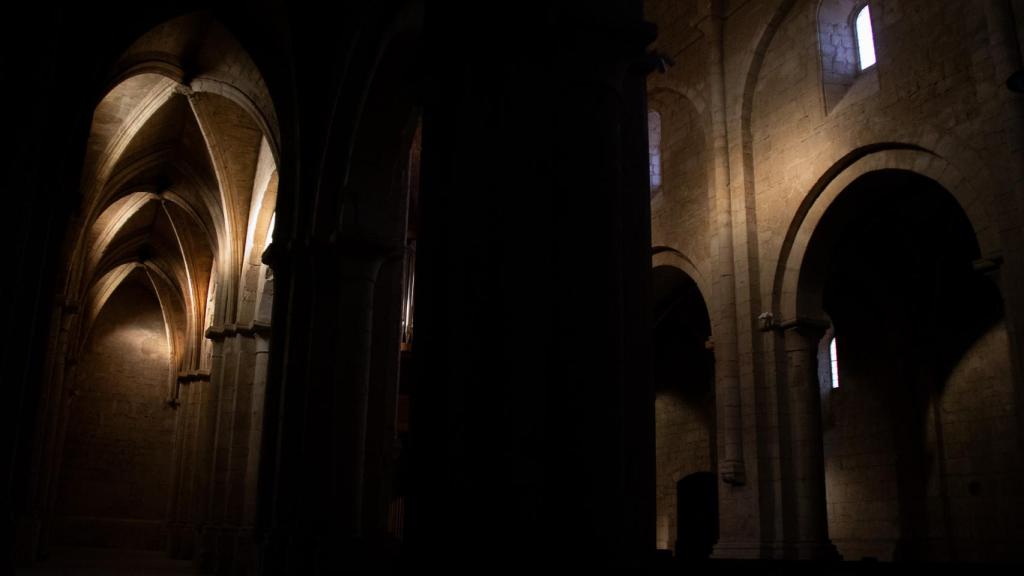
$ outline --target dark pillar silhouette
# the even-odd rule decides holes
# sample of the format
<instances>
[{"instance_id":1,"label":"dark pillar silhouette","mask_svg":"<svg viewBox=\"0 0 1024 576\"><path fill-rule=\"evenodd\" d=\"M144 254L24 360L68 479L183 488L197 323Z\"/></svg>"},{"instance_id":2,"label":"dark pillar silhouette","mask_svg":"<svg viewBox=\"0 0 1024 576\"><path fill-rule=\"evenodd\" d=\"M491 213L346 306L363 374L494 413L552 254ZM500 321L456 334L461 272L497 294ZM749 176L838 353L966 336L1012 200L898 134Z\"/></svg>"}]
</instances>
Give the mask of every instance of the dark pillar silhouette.
<instances>
[{"instance_id":1,"label":"dark pillar silhouette","mask_svg":"<svg viewBox=\"0 0 1024 576\"><path fill-rule=\"evenodd\" d=\"M431 90L425 95L420 233L417 250L417 390L412 401L412 472L408 543L419 566L441 566L461 572L507 566L636 569L654 556L654 480L653 393L650 377L650 245L644 54L655 31L642 23L642 3L630 0L600 4L562 2L540 8L506 4L486 27L467 24L460 8L429 5L425 23Z\"/></svg>"}]
</instances>

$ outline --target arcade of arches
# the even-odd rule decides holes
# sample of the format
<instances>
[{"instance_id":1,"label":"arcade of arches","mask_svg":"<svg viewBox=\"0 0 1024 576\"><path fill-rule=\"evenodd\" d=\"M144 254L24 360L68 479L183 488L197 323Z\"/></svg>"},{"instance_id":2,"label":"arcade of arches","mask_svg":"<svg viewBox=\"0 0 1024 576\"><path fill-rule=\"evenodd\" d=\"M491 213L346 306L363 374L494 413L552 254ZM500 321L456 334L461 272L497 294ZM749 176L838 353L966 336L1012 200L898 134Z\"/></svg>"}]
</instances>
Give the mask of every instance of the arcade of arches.
<instances>
[{"instance_id":1,"label":"arcade of arches","mask_svg":"<svg viewBox=\"0 0 1024 576\"><path fill-rule=\"evenodd\" d=\"M3 72L39 92L14 121L5 239L13 256L0 289L4 325L25 327L2 347L2 384L11 394L4 442L12 562L32 573L154 557L176 570L221 574L406 573L441 567L459 573L531 565L668 571L704 559L1020 562L1024 511L1024 300L1024 103L1021 80L1024 1L892 0L640 1L502 7L505 16L482 26L455 7L414 0L343 3L332 15L271 0L254 9L232 1L146 7L129 15L111 7L29 8L18 44L27 56Z\"/></svg>"}]
</instances>

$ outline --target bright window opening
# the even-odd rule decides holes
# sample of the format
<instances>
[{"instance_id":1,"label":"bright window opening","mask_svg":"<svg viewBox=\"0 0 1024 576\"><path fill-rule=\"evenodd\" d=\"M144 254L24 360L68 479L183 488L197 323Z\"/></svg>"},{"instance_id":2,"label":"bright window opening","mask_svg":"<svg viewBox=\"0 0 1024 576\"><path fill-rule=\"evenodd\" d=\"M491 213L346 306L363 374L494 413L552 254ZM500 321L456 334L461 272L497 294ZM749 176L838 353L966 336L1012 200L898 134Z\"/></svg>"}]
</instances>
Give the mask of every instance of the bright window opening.
<instances>
[{"instance_id":1,"label":"bright window opening","mask_svg":"<svg viewBox=\"0 0 1024 576\"><path fill-rule=\"evenodd\" d=\"M651 197L660 189L662 179L660 147L661 141L661 121L660 114L656 111L651 110L648 114L649 146L650 178Z\"/></svg>"},{"instance_id":2,"label":"bright window opening","mask_svg":"<svg viewBox=\"0 0 1024 576\"><path fill-rule=\"evenodd\" d=\"M874 41L869 6L865 5L857 15L855 24L856 24L857 43L859 52L859 69L864 70L872 66L876 63L876 58Z\"/></svg>"},{"instance_id":3,"label":"bright window opening","mask_svg":"<svg viewBox=\"0 0 1024 576\"><path fill-rule=\"evenodd\" d=\"M831 386L834 390L839 387L839 372L838 367L837 344L837 338L832 338L829 347L829 351L831 375Z\"/></svg>"}]
</instances>

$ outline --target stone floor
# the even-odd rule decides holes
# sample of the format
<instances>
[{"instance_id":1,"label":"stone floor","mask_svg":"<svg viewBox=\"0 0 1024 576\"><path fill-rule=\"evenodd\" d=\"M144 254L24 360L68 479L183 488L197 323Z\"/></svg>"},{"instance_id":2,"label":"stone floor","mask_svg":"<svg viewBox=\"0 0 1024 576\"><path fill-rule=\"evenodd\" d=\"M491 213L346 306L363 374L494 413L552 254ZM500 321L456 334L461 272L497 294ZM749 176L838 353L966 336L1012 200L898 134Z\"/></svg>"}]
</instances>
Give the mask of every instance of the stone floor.
<instances>
[{"instance_id":1,"label":"stone floor","mask_svg":"<svg viewBox=\"0 0 1024 576\"><path fill-rule=\"evenodd\" d=\"M51 556L29 570L17 572L21 576L63 576L67 575L86 576L127 575L138 576L165 576L190 575L194 573L190 562L170 559L161 552L133 551L101 549L67 548L53 550Z\"/></svg>"}]
</instances>

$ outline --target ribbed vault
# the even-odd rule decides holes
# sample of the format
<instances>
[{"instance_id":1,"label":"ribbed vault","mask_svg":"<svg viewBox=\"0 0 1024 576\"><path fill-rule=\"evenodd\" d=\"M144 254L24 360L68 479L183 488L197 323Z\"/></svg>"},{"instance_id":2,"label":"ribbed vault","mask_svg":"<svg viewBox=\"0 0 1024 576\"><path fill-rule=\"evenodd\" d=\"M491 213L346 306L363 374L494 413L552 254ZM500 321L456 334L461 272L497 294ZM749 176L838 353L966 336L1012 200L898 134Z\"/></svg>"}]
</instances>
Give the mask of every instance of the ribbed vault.
<instances>
[{"instance_id":1,"label":"ribbed vault","mask_svg":"<svg viewBox=\"0 0 1024 576\"><path fill-rule=\"evenodd\" d=\"M178 371L185 374L201 369L206 328L236 321L244 300L247 264L258 266L276 199L277 128L268 93L252 61L224 29L206 14L192 14L167 22L138 39L115 66L114 83L96 106L82 173L81 216L71 248L65 294L82 304L81 342L112 293L127 279L144 277L161 304ZM241 316L252 317L251 311L241 311Z\"/></svg>"}]
</instances>

